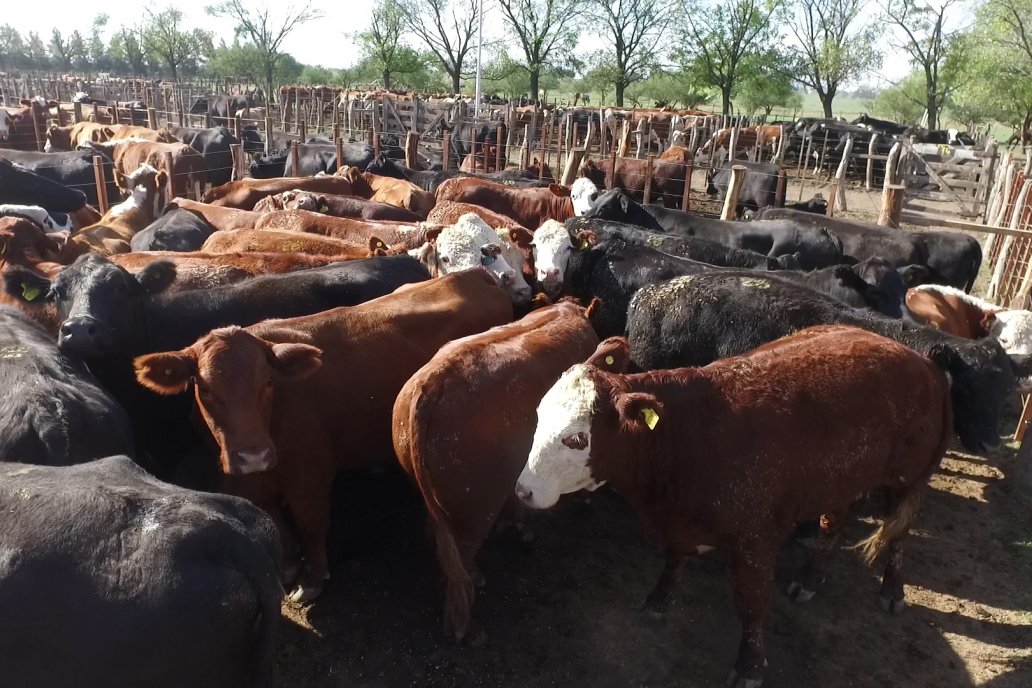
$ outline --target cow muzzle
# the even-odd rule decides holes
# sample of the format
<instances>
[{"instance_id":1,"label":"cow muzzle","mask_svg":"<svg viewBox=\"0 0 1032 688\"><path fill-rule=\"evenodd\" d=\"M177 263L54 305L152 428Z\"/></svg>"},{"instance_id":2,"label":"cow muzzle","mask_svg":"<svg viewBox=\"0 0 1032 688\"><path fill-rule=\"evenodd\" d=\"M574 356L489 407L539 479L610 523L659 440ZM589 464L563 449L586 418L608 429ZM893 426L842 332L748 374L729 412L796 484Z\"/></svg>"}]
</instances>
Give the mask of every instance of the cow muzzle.
<instances>
[{"instance_id":1,"label":"cow muzzle","mask_svg":"<svg viewBox=\"0 0 1032 688\"><path fill-rule=\"evenodd\" d=\"M277 455L275 449L270 447L259 449L235 450L228 452L230 460L225 465L226 472L231 475L244 475L272 470L277 464Z\"/></svg>"},{"instance_id":2,"label":"cow muzzle","mask_svg":"<svg viewBox=\"0 0 1032 688\"><path fill-rule=\"evenodd\" d=\"M71 351L77 351L95 348L102 340L99 323L94 319L88 316L68 319L61 324L58 335L58 345L62 350Z\"/></svg>"},{"instance_id":3,"label":"cow muzzle","mask_svg":"<svg viewBox=\"0 0 1032 688\"><path fill-rule=\"evenodd\" d=\"M549 268L539 272L539 280L545 293L551 298L557 297L562 287L562 276L559 268Z\"/></svg>"}]
</instances>

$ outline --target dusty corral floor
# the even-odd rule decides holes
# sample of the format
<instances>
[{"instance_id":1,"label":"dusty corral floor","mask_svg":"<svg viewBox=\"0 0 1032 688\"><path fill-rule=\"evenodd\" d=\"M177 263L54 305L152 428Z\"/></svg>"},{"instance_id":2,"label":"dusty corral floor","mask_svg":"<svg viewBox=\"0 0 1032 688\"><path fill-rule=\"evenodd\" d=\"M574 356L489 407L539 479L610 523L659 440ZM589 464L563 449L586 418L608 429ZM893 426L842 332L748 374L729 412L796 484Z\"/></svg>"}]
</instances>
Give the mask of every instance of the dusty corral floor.
<instances>
[{"instance_id":1,"label":"dusty corral floor","mask_svg":"<svg viewBox=\"0 0 1032 688\"><path fill-rule=\"evenodd\" d=\"M441 596L437 566L424 540L422 503L399 471L343 477L335 494L335 527L331 534L332 579L323 597L308 608L285 604L278 665L278 685L291 688L340 687L359 688L500 686L591 686L595 688L722 686L740 641L726 554L714 551L689 566L675 605L663 621L651 620L637 611L663 567L660 550L643 539L631 511L610 491L565 497L553 511L530 514L537 541L528 547L500 535L487 542L479 560L488 585L478 595L475 612L491 638L482 648L462 648L440 632ZM799 606L777 592L768 624L769 688L898 687L910 686L1024 688L1032 685L1032 536L1029 493L1015 488L1013 450L1006 449L990 459L951 452L934 478L905 552L906 612L893 618L876 605L880 569L866 568L852 549L839 551L815 600ZM777 578L782 591L809 551L794 543L786 546ZM862 504L843 541L853 543L869 532L878 503Z\"/></svg>"}]
</instances>

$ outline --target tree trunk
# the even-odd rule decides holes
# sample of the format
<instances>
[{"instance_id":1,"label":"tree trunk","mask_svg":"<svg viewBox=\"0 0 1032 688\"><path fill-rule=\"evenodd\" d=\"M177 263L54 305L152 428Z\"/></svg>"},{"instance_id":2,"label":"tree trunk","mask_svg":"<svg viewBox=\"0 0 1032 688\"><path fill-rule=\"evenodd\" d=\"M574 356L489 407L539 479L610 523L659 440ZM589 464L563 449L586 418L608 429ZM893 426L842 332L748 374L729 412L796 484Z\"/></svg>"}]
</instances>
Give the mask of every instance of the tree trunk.
<instances>
[{"instance_id":1,"label":"tree trunk","mask_svg":"<svg viewBox=\"0 0 1032 688\"><path fill-rule=\"evenodd\" d=\"M830 94L821 95L820 98L823 106L824 116L829 119L833 118L833 111L832 107L834 95Z\"/></svg>"},{"instance_id":2,"label":"tree trunk","mask_svg":"<svg viewBox=\"0 0 1032 688\"><path fill-rule=\"evenodd\" d=\"M385 89L390 89L391 85L390 71L385 69L382 74L383 85Z\"/></svg>"},{"instance_id":3,"label":"tree trunk","mask_svg":"<svg viewBox=\"0 0 1032 688\"><path fill-rule=\"evenodd\" d=\"M731 88L721 88L721 98L722 114L727 115L731 114Z\"/></svg>"},{"instance_id":4,"label":"tree trunk","mask_svg":"<svg viewBox=\"0 0 1032 688\"><path fill-rule=\"evenodd\" d=\"M530 84L530 96L533 101L537 102L538 96L540 73L540 67L534 67L529 70Z\"/></svg>"},{"instance_id":5,"label":"tree trunk","mask_svg":"<svg viewBox=\"0 0 1032 688\"><path fill-rule=\"evenodd\" d=\"M616 81L615 86L615 99L617 107L624 107L624 93L626 86L621 79Z\"/></svg>"},{"instance_id":6,"label":"tree trunk","mask_svg":"<svg viewBox=\"0 0 1032 688\"><path fill-rule=\"evenodd\" d=\"M461 71L459 68L454 71L449 70L449 74L452 79L452 90L455 95L460 94L461 82Z\"/></svg>"},{"instance_id":7,"label":"tree trunk","mask_svg":"<svg viewBox=\"0 0 1032 688\"><path fill-rule=\"evenodd\" d=\"M927 128L929 131L937 129L938 109L938 97L933 93L929 93L927 98L926 109L927 107L928 117Z\"/></svg>"}]
</instances>

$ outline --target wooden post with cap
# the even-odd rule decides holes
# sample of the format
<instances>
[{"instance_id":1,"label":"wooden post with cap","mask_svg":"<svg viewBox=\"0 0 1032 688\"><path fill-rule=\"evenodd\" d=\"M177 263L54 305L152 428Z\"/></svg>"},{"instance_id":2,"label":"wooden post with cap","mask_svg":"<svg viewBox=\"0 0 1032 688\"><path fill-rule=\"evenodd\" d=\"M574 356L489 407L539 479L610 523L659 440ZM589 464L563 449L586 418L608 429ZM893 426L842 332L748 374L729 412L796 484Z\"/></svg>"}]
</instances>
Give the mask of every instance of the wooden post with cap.
<instances>
[{"instance_id":1,"label":"wooden post with cap","mask_svg":"<svg viewBox=\"0 0 1032 688\"><path fill-rule=\"evenodd\" d=\"M747 174L747 167L743 165L733 165L731 168L731 177L725 198L720 220L732 220L735 216L737 205L737 201L742 185Z\"/></svg>"},{"instance_id":2,"label":"wooden post with cap","mask_svg":"<svg viewBox=\"0 0 1032 688\"><path fill-rule=\"evenodd\" d=\"M99 155L93 155L93 166L98 200L99 210L102 215L108 211L108 202L106 184L103 166L104 164L104 158Z\"/></svg>"}]
</instances>

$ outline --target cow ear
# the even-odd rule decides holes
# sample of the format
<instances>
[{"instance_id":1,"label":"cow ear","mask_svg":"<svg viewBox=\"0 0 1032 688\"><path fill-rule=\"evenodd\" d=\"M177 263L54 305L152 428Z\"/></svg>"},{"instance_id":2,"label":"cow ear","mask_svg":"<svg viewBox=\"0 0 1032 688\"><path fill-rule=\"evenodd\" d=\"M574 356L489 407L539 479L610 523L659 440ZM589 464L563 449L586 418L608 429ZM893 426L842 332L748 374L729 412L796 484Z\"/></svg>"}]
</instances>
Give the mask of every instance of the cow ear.
<instances>
[{"instance_id":1,"label":"cow ear","mask_svg":"<svg viewBox=\"0 0 1032 688\"><path fill-rule=\"evenodd\" d=\"M157 172L155 179L155 187L160 190L167 184L167 175L166 170L162 169Z\"/></svg>"},{"instance_id":2,"label":"cow ear","mask_svg":"<svg viewBox=\"0 0 1032 688\"><path fill-rule=\"evenodd\" d=\"M645 430L654 430L661 421L664 414L664 406L653 394L641 392L621 393L614 402L622 423L626 428L638 431Z\"/></svg>"},{"instance_id":3,"label":"cow ear","mask_svg":"<svg viewBox=\"0 0 1032 688\"><path fill-rule=\"evenodd\" d=\"M134 361L137 382L148 389L161 395L174 395L186 391L197 371L195 356L187 350L157 353L137 357Z\"/></svg>"},{"instance_id":4,"label":"cow ear","mask_svg":"<svg viewBox=\"0 0 1032 688\"><path fill-rule=\"evenodd\" d=\"M629 210L629 206L630 198L625 194L621 194L619 198L620 206L622 211L626 212Z\"/></svg>"},{"instance_id":5,"label":"cow ear","mask_svg":"<svg viewBox=\"0 0 1032 688\"><path fill-rule=\"evenodd\" d=\"M11 266L3 274L5 292L17 300L27 303L36 303L52 299L51 288L51 281L21 266Z\"/></svg>"},{"instance_id":6,"label":"cow ear","mask_svg":"<svg viewBox=\"0 0 1032 688\"><path fill-rule=\"evenodd\" d=\"M163 292L175 281L177 273L175 264L170 261L163 260L159 260L151 263L134 276L147 293L154 294Z\"/></svg>"},{"instance_id":7,"label":"cow ear","mask_svg":"<svg viewBox=\"0 0 1032 688\"><path fill-rule=\"evenodd\" d=\"M983 313L980 323L982 327L986 332L990 331L997 320L997 313L1002 312L1002 308L1000 311L988 311Z\"/></svg>"},{"instance_id":8,"label":"cow ear","mask_svg":"<svg viewBox=\"0 0 1032 688\"><path fill-rule=\"evenodd\" d=\"M581 230L576 235L576 246L581 250L585 250L598 244L598 236L593 230Z\"/></svg>"},{"instance_id":9,"label":"cow ear","mask_svg":"<svg viewBox=\"0 0 1032 688\"><path fill-rule=\"evenodd\" d=\"M570 197L570 190L567 188L558 184L553 183L548 187L551 192L557 196L564 197Z\"/></svg>"},{"instance_id":10,"label":"cow ear","mask_svg":"<svg viewBox=\"0 0 1032 688\"><path fill-rule=\"evenodd\" d=\"M528 247L533 241L533 233L521 228L511 228L508 233L510 241L517 246L522 247Z\"/></svg>"},{"instance_id":11,"label":"cow ear","mask_svg":"<svg viewBox=\"0 0 1032 688\"><path fill-rule=\"evenodd\" d=\"M930 277L930 273L927 267L920 265L909 265L897 269L903 280L905 285L908 289L923 284L927 283Z\"/></svg>"},{"instance_id":12,"label":"cow ear","mask_svg":"<svg viewBox=\"0 0 1032 688\"><path fill-rule=\"evenodd\" d=\"M630 364L630 348L628 340L624 337L610 337L600 343L593 354L587 359L586 364L600 368L608 372L620 374L627 372Z\"/></svg>"},{"instance_id":13,"label":"cow ear","mask_svg":"<svg viewBox=\"0 0 1032 688\"><path fill-rule=\"evenodd\" d=\"M445 227L443 226L437 226L426 229L424 236L427 242L432 242L436 241L437 237L441 234Z\"/></svg>"},{"instance_id":14,"label":"cow ear","mask_svg":"<svg viewBox=\"0 0 1032 688\"><path fill-rule=\"evenodd\" d=\"M295 343L281 343L272 345L269 357L269 363L278 374L285 379L294 380L301 379L310 375L320 368L322 364L321 357L322 351L317 347L305 344Z\"/></svg>"}]
</instances>

